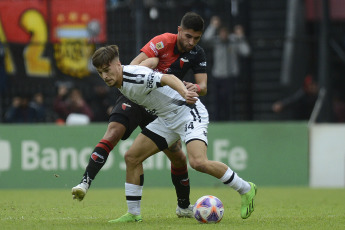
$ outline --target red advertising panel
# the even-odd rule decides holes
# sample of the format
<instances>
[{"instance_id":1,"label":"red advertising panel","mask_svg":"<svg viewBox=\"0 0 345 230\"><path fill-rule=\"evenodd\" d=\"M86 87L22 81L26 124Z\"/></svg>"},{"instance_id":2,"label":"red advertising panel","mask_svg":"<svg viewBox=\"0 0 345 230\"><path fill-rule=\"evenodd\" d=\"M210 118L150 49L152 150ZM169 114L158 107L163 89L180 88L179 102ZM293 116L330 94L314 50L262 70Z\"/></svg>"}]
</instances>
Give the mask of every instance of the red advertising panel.
<instances>
[{"instance_id":1,"label":"red advertising panel","mask_svg":"<svg viewBox=\"0 0 345 230\"><path fill-rule=\"evenodd\" d=\"M83 77L90 74L89 60L95 48L93 44L95 42L104 42L106 37L105 24L105 0L72 0L56 0L51 2L51 12L50 10L51 23L50 30L51 40L54 44L54 57L57 66L62 73L77 77Z\"/></svg>"},{"instance_id":2,"label":"red advertising panel","mask_svg":"<svg viewBox=\"0 0 345 230\"><path fill-rule=\"evenodd\" d=\"M0 43L9 44L5 50L5 64L6 72L14 75L18 74L27 76L38 77L52 77L54 65L63 74L75 77L84 77L90 74L89 60L95 48L94 43L102 43L106 41L106 24L105 0L0 0ZM51 42L53 45L53 52L47 52L50 46Z\"/></svg>"},{"instance_id":3,"label":"red advertising panel","mask_svg":"<svg viewBox=\"0 0 345 230\"><path fill-rule=\"evenodd\" d=\"M105 0L72 0L55 0L51 2L51 12L50 10L51 18L51 37L53 42L57 42L61 40L61 38L87 38L94 41L100 42L104 42L106 37L105 24L105 19L106 15L105 8Z\"/></svg>"},{"instance_id":4,"label":"red advertising panel","mask_svg":"<svg viewBox=\"0 0 345 230\"><path fill-rule=\"evenodd\" d=\"M47 18L47 0L30 0L22 1L4 0L0 0L0 21L2 24L4 32L8 42L21 43L26 43L30 41L31 34L27 27L25 29L25 24L27 20L31 20L34 22L35 18L31 19L27 19L26 15L29 10L34 11L41 15L41 16L46 22Z\"/></svg>"}]
</instances>

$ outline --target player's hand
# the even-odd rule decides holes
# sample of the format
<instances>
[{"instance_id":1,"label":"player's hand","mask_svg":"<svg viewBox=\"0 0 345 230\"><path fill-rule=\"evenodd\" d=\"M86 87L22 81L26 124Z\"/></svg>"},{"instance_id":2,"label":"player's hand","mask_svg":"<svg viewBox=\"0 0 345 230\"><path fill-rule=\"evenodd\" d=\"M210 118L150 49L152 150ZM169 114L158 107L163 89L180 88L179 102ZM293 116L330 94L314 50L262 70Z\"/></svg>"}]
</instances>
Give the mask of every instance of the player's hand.
<instances>
[{"instance_id":1,"label":"player's hand","mask_svg":"<svg viewBox=\"0 0 345 230\"><path fill-rule=\"evenodd\" d=\"M186 87L188 91L194 92L198 92L199 90L198 86L197 85L190 82L183 81L183 82Z\"/></svg>"},{"instance_id":2,"label":"player's hand","mask_svg":"<svg viewBox=\"0 0 345 230\"><path fill-rule=\"evenodd\" d=\"M195 104L198 99L199 98L196 98L200 96L195 92L189 91L188 90L184 96L185 99L187 104Z\"/></svg>"}]
</instances>

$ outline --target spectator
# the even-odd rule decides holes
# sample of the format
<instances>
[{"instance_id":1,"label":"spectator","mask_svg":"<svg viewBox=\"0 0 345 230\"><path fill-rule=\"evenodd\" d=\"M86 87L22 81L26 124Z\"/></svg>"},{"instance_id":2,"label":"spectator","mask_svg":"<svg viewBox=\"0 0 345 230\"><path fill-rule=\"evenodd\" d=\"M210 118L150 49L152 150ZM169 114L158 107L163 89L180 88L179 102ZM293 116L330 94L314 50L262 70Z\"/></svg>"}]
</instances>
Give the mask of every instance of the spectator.
<instances>
[{"instance_id":1,"label":"spectator","mask_svg":"<svg viewBox=\"0 0 345 230\"><path fill-rule=\"evenodd\" d=\"M275 113L279 113L289 108L293 109L294 114L292 119L299 120L309 120L310 117L317 99L319 88L317 83L310 74L305 77L303 84L301 88L291 95L283 99L276 102L272 105L272 109Z\"/></svg>"},{"instance_id":2,"label":"spectator","mask_svg":"<svg viewBox=\"0 0 345 230\"><path fill-rule=\"evenodd\" d=\"M210 24L206 29L203 38L204 42L213 49L213 64L211 78L211 88L213 103L211 103L215 106L214 113L214 120L225 120L234 119L235 105L235 95L237 82L240 74L240 57L245 57L249 56L251 51L248 43L245 38L243 27L239 25L236 25L232 34L227 27L222 25L221 19L217 16L212 16Z\"/></svg>"},{"instance_id":3,"label":"spectator","mask_svg":"<svg viewBox=\"0 0 345 230\"><path fill-rule=\"evenodd\" d=\"M24 123L37 122L37 117L36 110L32 107L29 104L29 100L27 96L16 96L14 97L13 97L11 106L8 109L5 114L5 122L12 123Z\"/></svg>"},{"instance_id":4,"label":"spectator","mask_svg":"<svg viewBox=\"0 0 345 230\"><path fill-rule=\"evenodd\" d=\"M44 99L43 94L39 92L39 93L34 94L34 95L29 105L30 105L30 107L34 109L36 114L36 122L45 122L47 121L46 118L47 113L46 110L44 103Z\"/></svg>"},{"instance_id":5,"label":"spectator","mask_svg":"<svg viewBox=\"0 0 345 230\"><path fill-rule=\"evenodd\" d=\"M90 107L86 102L83 97L82 93L79 89L75 88L73 88L69 90L67 86L63 84L61 84L58 88L58 94L54 102L54 109L57 114L58 114L58 118L61 119L66 120L69 115L72 114L82 114L86 115L89 119L90 121L93 119L94 115Z\"/></svg>"}]
</instances>

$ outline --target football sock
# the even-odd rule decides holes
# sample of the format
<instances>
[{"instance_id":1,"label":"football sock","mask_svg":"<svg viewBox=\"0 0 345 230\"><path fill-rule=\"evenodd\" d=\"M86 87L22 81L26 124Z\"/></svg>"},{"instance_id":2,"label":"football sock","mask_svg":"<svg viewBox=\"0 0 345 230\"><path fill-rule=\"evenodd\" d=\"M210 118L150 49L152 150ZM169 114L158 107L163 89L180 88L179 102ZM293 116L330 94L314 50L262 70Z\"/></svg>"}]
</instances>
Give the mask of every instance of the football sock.
<instances>
[{"instance_id":1,"label":"football sock","mask_svg":"<svg viewBox=\"0 0 345 230\"><path fill-rule=\"evenodd\" d=\"M187 165L183 167L179 168L175 168L171 163L171 178L173 183L175 187L177 197L178 205L179 207L184 209L188 207L190 204L189 196L190 194L190 187L188 175Z\"/></svg>"},{"instance_id":2,"label":"football sock","mask_svg":"<svg viewBox=\"0 0 345 230\"><path fill-rule=\"evenodd\" d=\"M134 215L140 215L140 208L142 193L143 186L139 185L129 184L130 183L125 183L125 191L127 204L128 208L128 212Z\"/></svg>"},{"instance_id":3,"label":"football sock","mask_svg":"<svg viewBox=\"0 0 345 230\"><path fill-rule=\"evenodd\" d=\"M90 188L92 181L104 165L107 159L110 152L114 147L110 142L104 139L102 139L96 146L92 153L90 157L89 162L84 173L83 178L81 182L88 183Z\"/></svg>"},{"instance_id":4,"label":"football sock","mask_svg":"<svg viewBox=\"0 0 345 230\"><path fill-rule=\"evenodd\" d=\"M247 193L251 188L249 183L245 181L241 178L234 172L229 168L228 168L224 175L219 179L225 184L231 187L241 194L241 195Z\"/></svg>"}]
</instances>

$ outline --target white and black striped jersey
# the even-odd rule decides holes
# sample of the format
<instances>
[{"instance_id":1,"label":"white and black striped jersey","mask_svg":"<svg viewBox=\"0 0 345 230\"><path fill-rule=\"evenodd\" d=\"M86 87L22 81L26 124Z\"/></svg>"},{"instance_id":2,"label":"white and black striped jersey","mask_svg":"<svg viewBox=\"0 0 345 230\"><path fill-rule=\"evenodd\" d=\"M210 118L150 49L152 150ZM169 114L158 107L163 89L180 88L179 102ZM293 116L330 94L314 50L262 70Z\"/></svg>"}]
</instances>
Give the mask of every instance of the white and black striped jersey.
<instances>
[{"instance_id":1,"label":"white and black striped jersey","mask_svg":"<svg viewBox=\"0 0 345 230\"><path fill-rule=\"evenodd\" d=\"M158 116L163 117L173 112L175 113L182 105L186 105L185 99L176 91L168 86L161 86L162 73L156 72L149 68L143 66L125 65L123 67L123 82L121 88L118 89L122 94L135 103L142 106L146 109L153 114Z\"/></svg>"}]
</instances>

